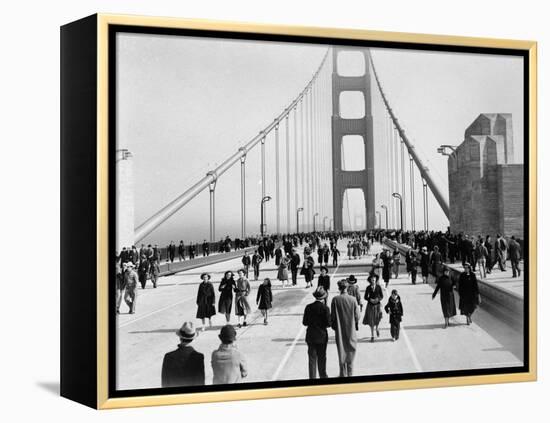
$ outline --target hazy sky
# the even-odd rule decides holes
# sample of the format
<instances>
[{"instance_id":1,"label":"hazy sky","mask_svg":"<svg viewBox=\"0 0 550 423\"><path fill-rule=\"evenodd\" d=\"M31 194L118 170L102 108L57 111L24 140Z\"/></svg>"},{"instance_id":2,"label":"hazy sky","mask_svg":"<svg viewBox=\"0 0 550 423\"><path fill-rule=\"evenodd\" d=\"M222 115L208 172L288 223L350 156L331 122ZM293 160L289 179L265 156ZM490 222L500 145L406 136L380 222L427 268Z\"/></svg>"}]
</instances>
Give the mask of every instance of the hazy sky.
<instances>
[{"instance_id":1,"label":"hazy sky","mask_svg":"<svg viewBox=\"0 0 550 423\"><path fill-rule=\"evenodd\" d=\"M133 154L135 183L135 226L139 224L192 185L253 137L277 116L303 88L319 65L328 46L133 34L119 34L117 39L118 97L117 148L128 148ZM440 144L461 144L467 126L481 113L512 113L517 160L522 162L523 122L523 66L518 57L376 49L372 53L384 89L394 111L442 190L447 193L447 161L435 151ZM145 239L162 245L171 240L200 240L208 238L209 210L208 190L206 190ZM238 163L220 179L216 191L216 237L240 235L240 167ZM376 205L388 204L387 173L387 119L373 81L373 101ZM261 188L260 151L258 147L247 157L247 232L259 233ZM274 194L274 136L269 136L266 143L267 161L266 194ZM444 228L449 223L430 194L430 228ZM331 68L326 67L320 82L326 103L326 120L323 126L328 131L330 121L329 104ZM346 166L360 165L361 150L352 143L345 148ZM360 212L362 200L360 193L349 193L350 218ZM416 180L417 228L422 225L421 186ZM266 206L267 230L274 231L274 201ZM351 115L362 110L351 97L342 107ZM354 72L354 61L342 59L340 72ZM332 203L326 200L319 216L332 216ZM330 170L327 166L325 199L331 198ZM284 128L281 127L281 153L284 153ZM285 198L285 179L281 180L281 195ZM293 203L291 221L294 228L295 212ZM286 229L286 214L281 221L282 228ZM291 157L291 181L295 163ZM328 148L328 138L321 142ZM286 166L281 162L282 175ZM281 210L287 210L283 200ZM407 213L407 227L411 223Z\"/></svg>"}]
</instances>

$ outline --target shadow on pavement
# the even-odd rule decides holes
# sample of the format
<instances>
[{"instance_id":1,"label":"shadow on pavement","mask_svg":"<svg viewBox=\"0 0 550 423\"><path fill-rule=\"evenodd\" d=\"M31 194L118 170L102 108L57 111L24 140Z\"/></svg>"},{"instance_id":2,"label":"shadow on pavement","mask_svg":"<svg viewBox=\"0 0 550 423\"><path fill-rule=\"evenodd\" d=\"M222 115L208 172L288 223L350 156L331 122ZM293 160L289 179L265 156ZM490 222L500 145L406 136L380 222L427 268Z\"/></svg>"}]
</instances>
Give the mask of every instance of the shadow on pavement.
<instances>
[{"instance_id":1,"label":"shadow on pavement","mask_svg":"<svg viewBox=\"0 0 550 423\"><path fill-rule=\"evenodd\" d=\"M443 329L443 323L437 323L439 324L435 324L419 325L404 326L402 327L406 330L426 330L439 329ZM458 326L462 326L462 325L454 323L449 327Z\"/></svg>"}]
</instances>

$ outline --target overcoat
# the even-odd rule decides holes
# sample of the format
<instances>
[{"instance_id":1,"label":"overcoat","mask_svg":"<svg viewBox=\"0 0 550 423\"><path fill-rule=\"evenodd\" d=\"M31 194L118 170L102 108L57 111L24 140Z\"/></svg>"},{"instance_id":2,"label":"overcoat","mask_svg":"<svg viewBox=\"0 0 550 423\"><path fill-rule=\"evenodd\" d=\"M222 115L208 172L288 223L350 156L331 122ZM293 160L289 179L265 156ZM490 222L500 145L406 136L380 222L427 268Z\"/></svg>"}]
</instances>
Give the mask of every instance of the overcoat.
<instances>
[{"instance_id":1,"label":"overcoat","mask_svg":"<svg viewBox=\"0 0 550 423\"><path fill-rule=\"evenodd\" d=\"M312 257L311 256L307 256L304 260L303 266L301 270L301 274L304 275L306 281L309 282L313 280L315 272L314 267L314 261Z\"/></svg>"},{"instance_id":2,"label":"overcoat","mask_svg":"<svg viewBox=\"0 0 550 423\"><path fill-rule=\"evenodd\" d=\"M256 301L260 310L266 310L272 308L272 297L273 299L271 288L271 284L270 283L264 284L259 285L257 293Z\"/></svg>"},{"instance_id":3,"label":"overcoat","mask_svg":"<svg viewBox=\"0 0 550 423\"><path fill-rule=\"evenodd\" d=\"M330 291L330 276L328 275L319 275L318 280L318 282L317 287L322 286L327 293Z\"/></svg>"},{"instance_id":4,"label":"overcoat","mask_svg":"<svg viewBox=\"0 0 550 423\"><path fill-rule=\"evenodd\" d=\"M475 310L479 304L479 292L477 280L475 275L472 271L470 274L466 274L464 271L460 276L458 283L459 301L459 307L462 315L467 315L472 314Z\"/></svg>"},{"instance_id":5,"label":"overcoat","mask_svg":"<svg viewBox=\"0 0 550 423\"><path fill-rule=\"evenodd\" d=\"M359 288L357 284L356 283L354 284L350 284L347 288L347 293L351 296L356 299L358 305L360 306L360 307L362 311L362 302Z\"/></svg>"},{"instance_id":6,"label":"overcoat","mask_svg":"<svg viewBox=\"0 0 550 423\"><path fill-rule=\"evenodd\" d=\"M456 307L453 288L454 284L449 276L445 275L441 275L437 280L436 288L433 294L435 296L439 291L442 311L445 318L449 318L456 315Z\"/></svg>"},{"instance_id":7,"label":"overcoat","mask_svg":"<svg viewBox=\"0 0 550 423\"><path fill-rule=\"evenodd\" d=\"M279 246L275 251L275 265L279 266L278 265L280 264L282 256L282 250Z\"/></svg>"},{"instance_id":8,"label":"overcoat","mask_svg":"<svg viewBox=\"0 0 550 423\"><path fill-rule=\"evenodd\" d=\"M382 273L382 279L385 281L389 281L391 278L391 266L393 262L391 256L387 253L383 255L382 254L381 259L383 264Z\"/></svg>"},{"instance_id":9,"label":"overcoat","mask_svg":"<svg viewBox=\"0 0 550 423\"><path fill-rule=\"evenodd\" d=\"M251 310L248 300L248 296L250 292L250 285L248 279L244 278L238 278L236 282L235 295L235 299L236 305L235 309L236 311L236 315L240 316L249 314Z\"/></svg>"},{"instance_id":10,"label":"overcoat","mask_svg":"<svg viewBox=\"0 0 550 423\"><path fill-rule=\"evenodd\" d=\"M421 273L423 277L428 277L429 273L429 264L430 260L429 258L429 254L425 252L421 252L420 255L420 261Z\"/></svg>"},{"instance_id":11,"label":"overcoat","mask_svg":"<svg viewBox=\"0 0 550 423\"><path fill-rule=\"evenodd\" d=\"M335 333L335 341L339 357L345 357L347 352L355 352L357 344L357 332L360 312L356 300L345 292L332 298L331 309L331 326Z\"/></svg>"},{"instance_id":12,"label":"overcoat","mask_svg":"<svg viewBox=\"0 0 550 423\"><path fill-rule=\"evenodd\" d=\"M291 257L291 260L290 264L291 270L296 271L297 271L301 261L300 255L298 253L294 253Z\"/></svg>"},{"instance_id":13,"label":"overcoat","mask_svg":"<svg viewBox=\"0 0 550 423\"><path fill-rule=\"evenodd\" d=\"M220 292L220 296L218 304L218 312L223 314L227 314L231 313L233 300L233 292L236 286L235 279L231 277L227 279L224 277L221 281L218 289Z\"/></svg>"},{"instance_id":14,"label":"overcoat","mask_svg":"<svg viewBox=\"0 0 550 423\"><path fill-rule=\"evenodd\" d=\"M328 337L327 328L331 326L331 318L330 309L321 301L316 301L307 305L304 311L303 320L303 325L307 327L305 341L309 344L326 344L328 341Z\"/></svg>"},{"instance_id":15,"label":"overcoat","mask_svg":"<svg viewBox=\"0 0 550 423\"><path fill-rule=\"evenodd\" d=\"M199 285L196 302L198 307L197 310L196 317L201 319L204 318L209 318L215 314L215 294L213 286L211 282L206 282L202 281Z\"/></svg>"},{"instance_id":16,"label":"overcoat","mask_svg":"<svg viewBox=\"0 0 550 423\"><path fill-rule=\"evenodd\" d=\"M392 296L390 296L386 305L384 309L389 315L390 324L396 324L402 321L403 312L403 308L401 300L399 296L397 296L397 300L394 300Z\"/></svg>"},{"instance_id":17,"label":"overcoat","mask_svg":"<svg viewBox=\"0 0 550 423\"><path fill-rule=\"evenodd\" d=\"M282 257L279 264L277 278L280 281L284 281L289 279L288 272L288 266L290 261L287 257Z\"/></svg>"},{"instance_id":18,"label":"overcoat","mask_svg":"<svg viewBox=\"0 0 550 423\"><path fill-rule=\"evenodd\" d=\"M434 251L431 253L430 260L430 272L433 276L438 277L442 274L442 256L440 252L438 251Z\"/></svg>"},{"instance_id":19,"label":"overcoat","mask_svg":"<svg viewBox=\"0 0 550 423\"><path fill-rule=\"evenodd\" d=\"M167 353L164 357L161 374L161 383L162 387L193 386L205 384L204 361L204 355L194 350L194 347L180 345L177 350Z\"/></svg>"},{"instance_id":20,"label":"overcoat","mask_svg":"<svg viewBox=\"0 0 550 423\"><path fill-rule=\"evenodd\" d=\"M383 293L382 288L377 283L373 288L370 284L366 289L364 298L367 302L367 305L363 321L363 324L373 327L378 325L382 317L381 302L383 298Z\"/></svg>"},{"instance_id":21,"label":"overcoat","mask_svg":"<svg viewBox=\"0 0 550 423\"><path fill-rule=\"evenodd\" d=\"M508 247L509 254L510 258L510 260L515 261L519 261L521 258L521 249L519 243L516 241L511 239L509 242Z\"/></svg>"}]
</instances>

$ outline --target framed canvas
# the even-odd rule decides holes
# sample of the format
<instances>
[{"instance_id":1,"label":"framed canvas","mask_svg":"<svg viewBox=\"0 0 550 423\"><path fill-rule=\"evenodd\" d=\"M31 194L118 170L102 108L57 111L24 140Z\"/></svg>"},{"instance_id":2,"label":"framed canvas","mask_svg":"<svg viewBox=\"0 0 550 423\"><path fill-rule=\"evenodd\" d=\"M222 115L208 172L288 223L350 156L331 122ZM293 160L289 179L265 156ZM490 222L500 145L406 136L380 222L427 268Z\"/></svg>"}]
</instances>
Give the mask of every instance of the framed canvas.
<instances>
[{"instance_id":1,"label":"framed canvas","mask_svg":"<svg viewBox=\"0 0 550 423\"><path fill-rule=\"evenodd\" d=\"M283 26L97 14L61 27L61 396L98 409L526 381L536 381L536 217L536 42L342 29Z\"/></svg>"}]
</instances>

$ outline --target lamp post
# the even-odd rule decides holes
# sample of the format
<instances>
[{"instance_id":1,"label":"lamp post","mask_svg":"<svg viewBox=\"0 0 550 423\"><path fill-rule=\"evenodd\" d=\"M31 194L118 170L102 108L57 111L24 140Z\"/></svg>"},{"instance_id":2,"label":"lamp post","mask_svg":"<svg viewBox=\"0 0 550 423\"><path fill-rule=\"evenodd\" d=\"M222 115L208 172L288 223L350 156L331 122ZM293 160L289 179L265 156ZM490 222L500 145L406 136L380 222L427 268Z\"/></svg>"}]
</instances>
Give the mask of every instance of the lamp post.
<instances>
[{"instance_id":1,"label":"lamp post","mask_svg":"<svg viewBox=\"0 0 550 423\"><path fill-rule=\"evenodd\" d=\"M323 231L326 232L326 221L328 218L328 216L325 216L323 219Z\"/></svg>"},{"instance_id":2,"label":"lamp post","mask_svg":"<svg viewBox=\"0 0 550 423\"><path fill-rule=\"evenodd\" d=\"M261 201L261 235L263 239L264 233L264 206L265 202L270 201L272 198L269 196L264 196Z\"/></svg>"},{"instance_id":3,"label":"lamp post","mask_svg":"<svg viewBox=\"0 0 550 423\"><path fill-rule=\"evenodd\" d=\"M402 232L404 227L403 224L403 203L402 196L398 193L392 193L392 196L400 201L400 216L401 230Z\"/></svg>"},{"instance_id":4,"label":"lamp post","mask_svg":"<svg viewBox=\"0 0 550 423\"><path fill-rule=\"evenodd\" d=\"M451 145L441 145L441 146L437 148L437 152L445 156L450 156L456 152L456 148L458 147ZM451 150L451 152L447 151L450 150Z\"/></svg>"},{"instance_id":5,"label":"lamp post","mask_svg":"<svg viewBox=\"0 0 550 423\"><path fill-rule=\"evenodd\" d=\"M386 205L381 205L381 208L385 210L385 228L387 231L388 227L388 209Z\"/></svg>"},{"instance_id":6,"label":"lamp post","mask_svg":"<svg viewBox=\"0 0 550 423\"><path fill-rule=\"evenodd\" d=\"M296 232L299 233L300 233L299 228L299 213L304 211L303 207L301 207L297 209L296 214Z\"/></svg>"},{"instance_id":7,"label":"lamp post","mask_svg":"<svg viewBox=\"0 0 550 423\"><path fill-rule=\"evenodd\" d=\"M381 226L381 213L378 211L375 212L378 217L378 227L380 230Z\"/></svg>"},{"instance_id":8,"label":"lamp post","mask_svg":"<svg viewBox=\"0 0 550 423\"><path fill-rule=\"evenodd\" d=\"M319 214L320 213L315 213L313 216L313 231L315 234L316 230L315 224L316 222L316 218Z\"/></svg>"}]
</instances>

